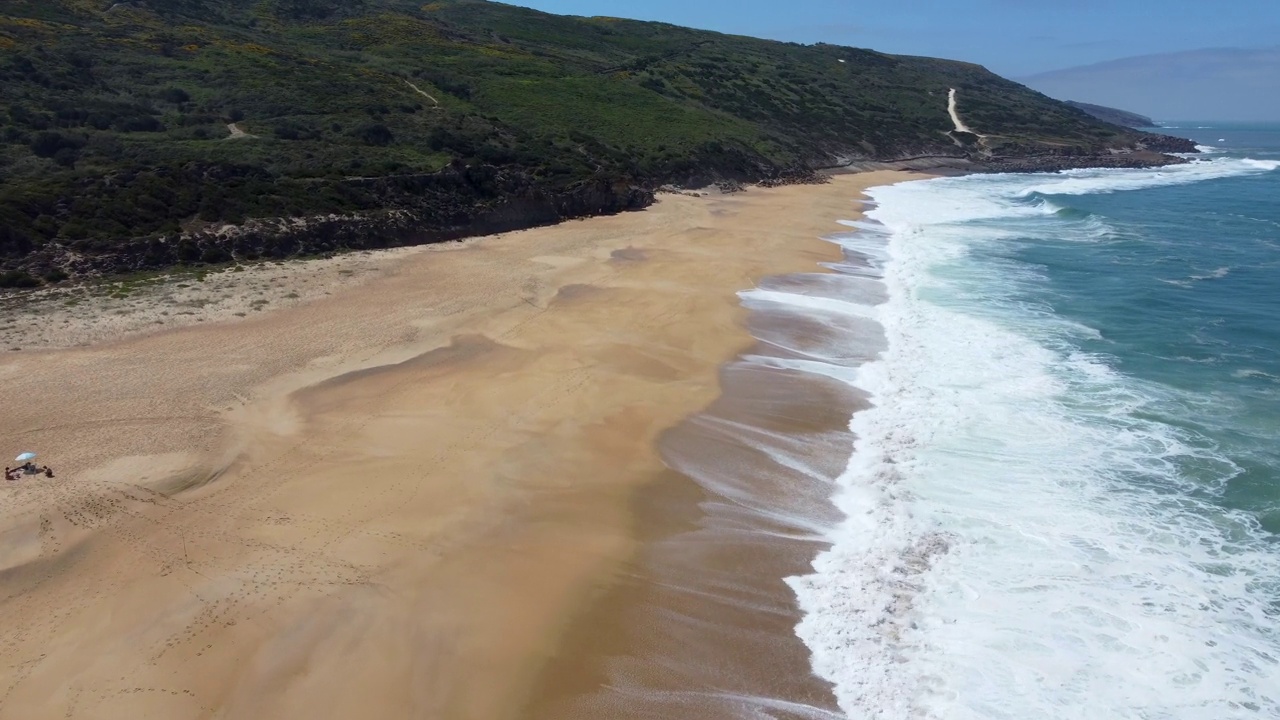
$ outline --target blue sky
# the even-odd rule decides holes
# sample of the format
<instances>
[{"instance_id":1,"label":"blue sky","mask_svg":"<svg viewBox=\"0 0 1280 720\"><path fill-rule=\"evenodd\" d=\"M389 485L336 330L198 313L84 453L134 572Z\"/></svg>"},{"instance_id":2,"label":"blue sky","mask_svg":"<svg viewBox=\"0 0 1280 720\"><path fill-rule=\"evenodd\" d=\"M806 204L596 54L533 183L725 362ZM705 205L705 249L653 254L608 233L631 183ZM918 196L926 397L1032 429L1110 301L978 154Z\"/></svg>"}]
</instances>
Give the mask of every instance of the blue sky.
<instances>
[{"instance_id":1,"label":"blue sky","mask_svg":"<svg viewBox=\"0 0 1280 720\"><path fill-rule=\"evenodd\" d=\"M822 41L905 54L928 55L977 62L1000 74L1014 77L1130 56L1212 47L1259 47L1280 45L1280 0L960 0L696 0L506 0L521 5L561 14L621 16L804 43Z\"/></svg>"}]
</instances>

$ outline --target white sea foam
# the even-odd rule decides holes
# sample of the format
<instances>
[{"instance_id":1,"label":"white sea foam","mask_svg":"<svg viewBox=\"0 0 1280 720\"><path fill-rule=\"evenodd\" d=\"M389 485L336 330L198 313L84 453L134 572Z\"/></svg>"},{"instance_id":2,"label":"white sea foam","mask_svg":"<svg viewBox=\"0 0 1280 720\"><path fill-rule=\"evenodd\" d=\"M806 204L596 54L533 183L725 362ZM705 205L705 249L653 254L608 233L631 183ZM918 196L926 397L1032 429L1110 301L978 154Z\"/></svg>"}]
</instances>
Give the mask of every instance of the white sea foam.
<instances>
[{"instance_id":1,"label":"white sea foam","mask_svg":"<svg viewBox=\"0 0 1280 720\"><path fill-rule=\"evenodd\" d=\"M1220 267L1206 274L1198 275L1192 275L1191 280L1199 280L1220 279L1226 277L1230 272L1230 267L1223 266L1225 267Z\"/></svg>"},{"instance_id":2,"label":"white sea foam","mask_svg":"<svg viewBox=\"0 0 1280 720\"><path fill-rule=\"evenodd\" d=\"M1008 242L1008 233L996 225L1044 215L1032 194L1081 194L1145 188L1271 170L1254 162L1218 159L1158 170L1073 171L1052 176L977 176L910 183L873 190L879 242L887 242L889 300L872 311L885 329L889 345L881 359L858 368L852 382L870 393L876 406L853 417L856 447L835 501L848 518L830 532L832 548L815 559L813 575L789 579L806 614L796 631L812 650L814 669L834 684L841 707L850 717L894 719L1154 718L1180 720L1280 717L1280 635L1276 622L1280 560L1249 519L1198 499L1240 470L1182 430L1150 419L1149 408L1183 406L1193 413L1197 399L1126 377L1072 342L1097 330L1055 319L1051 308L1018 304L1007 286L1034 277L1034 268L1014 269L971 256L986 243Z\"/></svg>"},{"instance_id":3,"label":"white sea foam","mask_svg":"<svg viewBox=\"0 0 1280 720\"><path fill-rule=\"evenodd\" d=\"M1270 380L1280 380L1280 378L1264 371L1253 369L1242 369L1234 372L1233 376L1244 379L1251 378L1264 378Z\"/></svg>"},{"instance_id":4,"label":"white sea foam","mask_svg":"<svg viewBox=\"0 0 1280 720\"><path fill-rule=\"evenodd\" d=\"M1160 281L1165 283L1183 287L1192 287L1196 282L1210 280L1221 279L1226 277L1231 273L1231 268L1224 266L1203 274L1192 275L1184 279L1160 279Z\"/></svg>"},{"instance_id":5,"label":"white sea foam","mask_svg":"<svg viewBox=\"0 0 1280 720\"><path fill-rule=\"evenodd\" d=\"M1230 158L1214 158L1205 160L1194 160L1186 164L1152 169L1088 169L1070 170L1021 183L1015 194L1025 196L1036 194L1079 195L1123 191L1182 184L1269 171L1280 168L1280 161Z\"/></svg>"},{"instance_id":6,"label":"white sea foam","mask_svg":"<svg viewBox=\"0 0 1280 720\"><path fill-rule=\"evenodd\" d=\"M856 317L871 318L875 316L874 310L868 306L836 299L791 293L758 289L740 292L739 295L749 308L754 300L800 308L820 310L836 314Z\"/></svg>"},{"instance_id":7,"label":"white sea foam","mask_svg":"<svg viewBox=\"0 0 1280 720\"><path fill-rule=\"evenodd\" d=\"M799 359L781 358L749 354L744 354L741 359L745 362L766 367L806 372L812 374L825 376L855 386L858 379L858 371L854 368L843 365L807 359Z\"/></svg>"}]
</instances>

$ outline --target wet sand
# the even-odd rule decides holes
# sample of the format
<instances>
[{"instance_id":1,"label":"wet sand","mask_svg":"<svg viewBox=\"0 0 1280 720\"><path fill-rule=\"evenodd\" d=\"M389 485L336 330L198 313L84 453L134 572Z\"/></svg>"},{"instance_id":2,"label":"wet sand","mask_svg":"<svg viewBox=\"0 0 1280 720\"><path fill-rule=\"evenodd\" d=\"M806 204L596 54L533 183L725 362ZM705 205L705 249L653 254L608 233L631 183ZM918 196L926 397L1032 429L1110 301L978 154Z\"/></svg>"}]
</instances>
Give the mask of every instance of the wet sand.
<instances>
[{"instance_id":1,"label":"wet sand","mask_svg":"<svg viewBox=\"0 0 1280 720\"><path fill-rule=\"evenodd\" d=\"M779 500L822 512L817 483L800 495L750 451L702 426L726 416L772 431L775 445L799 452L790 438L839 445L852 398L837 384L764 382L730 360L753 344L736 293L773 274L809 271L841 254L817 237L843 229L833 221L854 218L860 189L911 177L901 172L838 176L831 183L699 198L671 195L649 210L408 252L356 287L233 322L200 325L72 349L7 353L0 362L8 402L0 424L10 455L32 448L59 471L57 479L28 478L0 490L0 718L256 718L260 717L475 718L656 715L651 695L601 696L621 665L634 687L685 690L732 675L746 688L772 683L763 693L830 708L825 688L807 675L803 647L785 638L795 619L777 579L813 555L811 536L757 550L717 533L701 556L665 541L715 523L733 525L735 508L708 509L695 462L752 468ZM754 634L752 646L737 629L713 645L663 626L656 644L635 635L631 619L657 615L703 622L711 605L669 591L694 572L698 583L719 577L742 601L714 618ZM779 533L795 535L792 520L778 519ZM733 668L717 677L688 669Z\"/></svg>"}]
</instances>

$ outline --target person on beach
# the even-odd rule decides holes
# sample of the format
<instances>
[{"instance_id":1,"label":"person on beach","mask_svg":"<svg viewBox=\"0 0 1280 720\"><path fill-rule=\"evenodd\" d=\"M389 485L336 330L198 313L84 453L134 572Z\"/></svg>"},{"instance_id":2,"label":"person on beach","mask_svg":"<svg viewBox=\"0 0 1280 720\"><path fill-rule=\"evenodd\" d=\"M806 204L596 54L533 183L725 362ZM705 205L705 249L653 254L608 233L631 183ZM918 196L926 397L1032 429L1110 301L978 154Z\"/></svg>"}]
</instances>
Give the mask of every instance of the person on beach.
<instances>
[{"instance_id":1,"label":"person on beach","mask_svg":"<svg viewBox=\"0 0 1280 720\"><path fill-rule=\"evenodd\" d=\"M16 478L14 474L18 471L16 469L12 469L6 466L4 470L5 481L14 481Z\"/></svg>"},{"instance_id":2,"label":"person on beach","mask_svg":"<svg viewBox=\"0 0 1280 720\"><path fill-rule=\"evenodd\" d=\"M51 479L55 477L50 467L46 465L43 469L43 472L46 477Z\"/></svg>"}]
</instances>

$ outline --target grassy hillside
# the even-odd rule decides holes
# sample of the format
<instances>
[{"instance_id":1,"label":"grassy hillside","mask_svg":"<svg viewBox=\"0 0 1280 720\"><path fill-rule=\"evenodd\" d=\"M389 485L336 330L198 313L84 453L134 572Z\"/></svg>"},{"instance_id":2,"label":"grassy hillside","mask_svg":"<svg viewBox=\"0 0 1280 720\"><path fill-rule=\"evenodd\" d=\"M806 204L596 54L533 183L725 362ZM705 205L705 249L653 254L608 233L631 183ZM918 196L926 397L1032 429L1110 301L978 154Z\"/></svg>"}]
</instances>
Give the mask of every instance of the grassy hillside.
<instances>
[{"instance_id":1,"label":"grassy hillside","mask_svg":"<svg viewBox=\"0 0 1280 720\"><path fill-rule=\"evenodd\" d=\"M106 253L123 239L175 237L205 224L332 213L357 217L396 204L410 189L390 198L368 179L414 176L452 168L489 166L525 193L563 193L592 180L646 186L719 177L758 179L850 158L887 159L930 154L965 154L963 144L947 134L946 90L959 88L962 112L995 152L1084 154L1133 145L1140 137L969 64L823 45L803 46L611 18L568 18L480 0L145 0L6 0L0 12L0 268L19 266L24 256L52 244L78 254ZM511 192L479 180L478 197ZM0 283L31 282L12 273Z\"/></svg>"}]
</instances>

